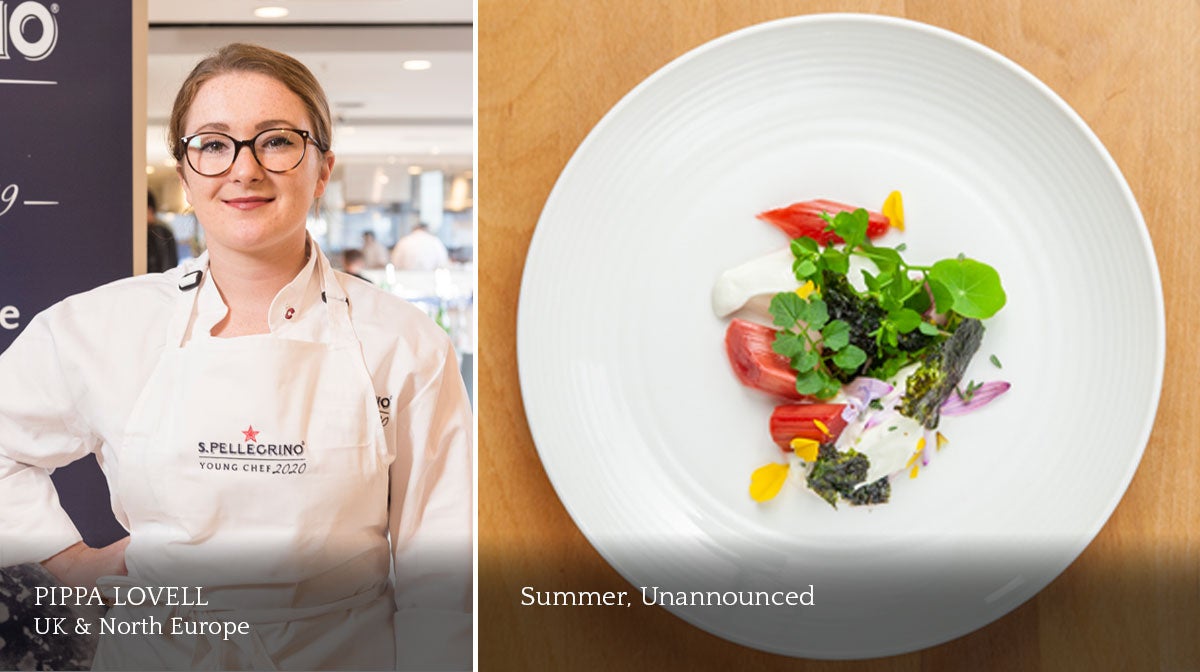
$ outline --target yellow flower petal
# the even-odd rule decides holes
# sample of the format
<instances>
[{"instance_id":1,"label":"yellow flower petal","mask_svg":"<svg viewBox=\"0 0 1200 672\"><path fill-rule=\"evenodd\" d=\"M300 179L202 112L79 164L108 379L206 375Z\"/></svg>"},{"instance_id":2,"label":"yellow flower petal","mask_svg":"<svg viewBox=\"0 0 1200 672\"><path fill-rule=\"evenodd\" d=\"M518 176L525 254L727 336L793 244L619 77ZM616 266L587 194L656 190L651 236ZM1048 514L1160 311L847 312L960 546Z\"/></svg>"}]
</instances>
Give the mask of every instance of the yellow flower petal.
<instances>
[{"instance_id":1,"label":"yellow flower petal","mask_svg":"<svg viewBox=\"0 0 1200 672\"><path fill-rule=\"evenodd\" d=\"M814 462L817 458L820 445L817 441L801 437L796 437L789 442L797 457L807 462Z\"/></svg>"},{"instance_id":2,"label":"yellow flower petal","mask_svg":"<svg viewBox=\"0 0 1200 672\"><path fill-rule=\"evenodd\" d=\"M789 470L789 464L771 463L757 469L752 473L749 491L752 498L757 502L765 502L775 497L780 491L787 477Z\"/></svg>"},{"instance_id":3,"label":"yellow flower petal","mask_svg":"<svg viewBox=\"0 0 1200 672\"><path fill-rule=\"evenodd\" d=\"M822 432L826 436L831 436L831 433L826 425L821 421L817 419L813 419L812 422L816 428Z\"/></svg>"},{"instance_id":4,"label":"yellow flower petal","mask_svg":"<svg viewBox=\"0 0 1200 672\"><path fill-rule=\"evenodd\" d=\"M888 196L884 203L882 210L883 214L888 218L891 226L903 231L905 227L902 197L900 191L892 191Z\"/></svg>"},{"instance_id":5,"label":"yellow flower petal","mask_svg":"<svg viewBox=\"0 0 1200 672\"><path fill-rule=\"evenodd\" d=\"M810 280L796 290L796 294L803 299L808 297L815 289L815 284Z\"/></svg>"},{"instance_id":6,"label":"yellow flower petal","mask_svg":"<svg viewBox=\"0 0 1200 672\"><path fill-rule=\"evenodd\" d=\"M910 472L910 479L914 479L917 478L919 471L919 465L914 465Z\"/></svg>"},{"instance_id":7,"label":"yellow flower petal","mask_svg":"<svg viewBox=\"0 0 1200 672\"><path fill-rule=\"evenodd\" d=\"M939 451L943 447L949 443L949 440L940 432L936 432L936 447Z\"/></svg>"}]
</instances>

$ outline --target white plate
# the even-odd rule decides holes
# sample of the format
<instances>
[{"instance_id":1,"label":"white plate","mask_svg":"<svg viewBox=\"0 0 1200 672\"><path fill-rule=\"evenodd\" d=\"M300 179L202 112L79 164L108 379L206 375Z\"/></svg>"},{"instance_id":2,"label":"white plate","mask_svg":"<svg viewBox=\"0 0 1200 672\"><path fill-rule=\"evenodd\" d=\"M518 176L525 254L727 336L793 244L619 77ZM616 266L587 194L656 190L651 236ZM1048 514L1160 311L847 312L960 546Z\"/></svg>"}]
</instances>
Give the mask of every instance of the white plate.
<instances>
[{"instance_id":1,"label":"white plate","mask_svg":"<svg viewBox=\"0 0 1200 672\"><path fill-rule=\"evenodd\" d=\"M1142 454L1157 408L1165 350L1161 288L1151 243L1131 192L1107 152L1081 119L1045 85L1004 57L960 36L918 23L876 16L815 15L762 24L716 39L669 64L635 88L595 127L564 170L542 214L527 257L518 320L519 370L528 421L545 469L574 521L600 553L636 588L658 586L674 591L813 590L814 606L672 608L673 612L711 633L762 650L803 657L856 658L895 654L934 645L984 626L1034 595L1072 562L1102 527L1128 485ZM904 192L907 217L908 259L924 263L962 252L996 266L1008 291L1008 306L992 320L968 378L1010 380L1012 391L982 412L942 421L951 443L917 479L896 481L890 505L834 510L798 486L762 506L746 492L753 469L780 456L766 432L772 401L737 384L724 355L724 322L709 311L709 290L719 271L787 244L779 232L753 218L758 211L814 197L878 207L893 188ZM987 360L994 353L1004 365L999 372Z\"/></svg>"}]
</instances>

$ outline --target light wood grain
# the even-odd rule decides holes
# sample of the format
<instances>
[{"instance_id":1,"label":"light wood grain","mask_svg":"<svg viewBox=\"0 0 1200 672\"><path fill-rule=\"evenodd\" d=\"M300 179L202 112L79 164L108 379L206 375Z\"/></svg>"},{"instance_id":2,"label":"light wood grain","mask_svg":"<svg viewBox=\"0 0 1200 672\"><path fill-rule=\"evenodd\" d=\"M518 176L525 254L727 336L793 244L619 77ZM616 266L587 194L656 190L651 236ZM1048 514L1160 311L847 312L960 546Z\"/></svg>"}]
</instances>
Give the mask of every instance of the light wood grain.
<instances>
[{"instance_id":1,"label":"light wood grain","mask_svg":"<svg viewBox=\"0 0 1200 672\"><path fill-rule=\"evenodd\" d=\"M944 0L809 2L777 0L479 0L480 516L480 664L483 669L620 669L961 670L1200 670L1200 482L1195 438L1200 358L1192 330L1200 306L1194 207L1200 188L1200 5L1193 0L1035 2L1031 1L955 2ZM715 37L762 21L822 11L872 12L906 17L958 32L1005 54L1058 92L1094 130L1124 173L1142 209L1158 256L1167 310L1167 368L1156 425L1137 475L1110 521L1075 563L1036 597L985 629L932 649L896 657L851 663L793 660L740 647L698 630L660 609L544 609L519 607L521 585L619 590L630 588L589 545L561 505L540 464L524 416L517 376L515 332L518 295L525 253L542 207L558 175L587 133L623 95L668 61Z\"/></svg>"}]
</instances>

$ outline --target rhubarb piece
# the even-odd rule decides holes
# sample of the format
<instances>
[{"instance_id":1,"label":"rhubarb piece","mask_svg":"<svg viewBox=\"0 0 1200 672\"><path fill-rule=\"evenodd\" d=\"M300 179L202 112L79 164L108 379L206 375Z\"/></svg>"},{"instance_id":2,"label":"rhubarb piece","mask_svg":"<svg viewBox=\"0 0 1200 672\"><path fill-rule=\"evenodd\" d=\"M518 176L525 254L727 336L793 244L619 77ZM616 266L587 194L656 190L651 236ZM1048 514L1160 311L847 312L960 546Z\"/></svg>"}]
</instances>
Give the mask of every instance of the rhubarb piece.
<instances>
[{"instance_id":1,"label":"rhubarb piece","mask_svg":"<svg viewBox=\"0 0 1200 672\"><path fill-rule=\"evenodd\" d=\"M770 430L773 441L784 451L792 451L791 441L797 438L809 439L824 444L834 443L848 422L843 418L844 404L810 404L786 404L775 407L770 419Z\"/></svg>"},{"instance_id":2,"label":"rhubarb piece","mask_svg":"<svg viewBox=\"0 0 1200 672\"><path fill-rule=\"evenodd\" d=\"M839 244L845 241L831 231L826 230L827 224L820 216L823 212L832 215L845 211L849 212L859 209L854 206L830 200L819 199L795 203L786 207L765 211L757 215L758 219L774 225L791 238L809 237L815 240L822 245L831 242ZM888 231L890 224L889 218L882 214L874 211L868 211L869 218L867 237L871 239L878 238Z\"/></svg>"},{"instance_id":3,"label":"rhubarb piece","mask_svg":"<svg viewBox=\"0 0 1200 672\"><path fill-rule=\"evenodd\" d=\"M772 349L776 331L771 328L736 318L730 322L725 339L727 354L737 378L745 385L779 397L798 400L808 398L796 391L796 375L787 358Z\"/></svg>"}]
</instances>

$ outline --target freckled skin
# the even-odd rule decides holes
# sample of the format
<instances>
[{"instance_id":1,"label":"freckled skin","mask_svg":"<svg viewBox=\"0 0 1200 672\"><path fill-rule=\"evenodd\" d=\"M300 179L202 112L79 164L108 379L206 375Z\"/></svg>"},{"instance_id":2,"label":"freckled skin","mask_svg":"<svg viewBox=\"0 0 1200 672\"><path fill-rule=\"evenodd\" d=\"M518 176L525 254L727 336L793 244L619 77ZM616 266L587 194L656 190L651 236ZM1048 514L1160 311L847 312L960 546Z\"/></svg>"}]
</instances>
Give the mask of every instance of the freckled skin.
<instances>
[{"instance_id":1,"label":"freckled skin","mask_svg":"<svg viewBox=\"0 0 1200 672\"><path fill-rule=\"evenodd\" d=\"M230 171L212 178L196 174L183 160L177 170L188 200L205 232L208 247L212 255L242 254L258 257L285 257L304 246L306 215L315 200L324 193L334 162L333 152L322 152L310 142L300 166L286 173L271 173L259 166L247 148L243 147ZM251 138L263 128L284 127L313 131L314 126L300 98L278 80L259 73L233 72L214 77L200 88L188 112L184 126L186 135L207 129L224 132L239 140ZM265 199L261 202L236 202L245 198Z\"/></svg>"}]
</instances>

